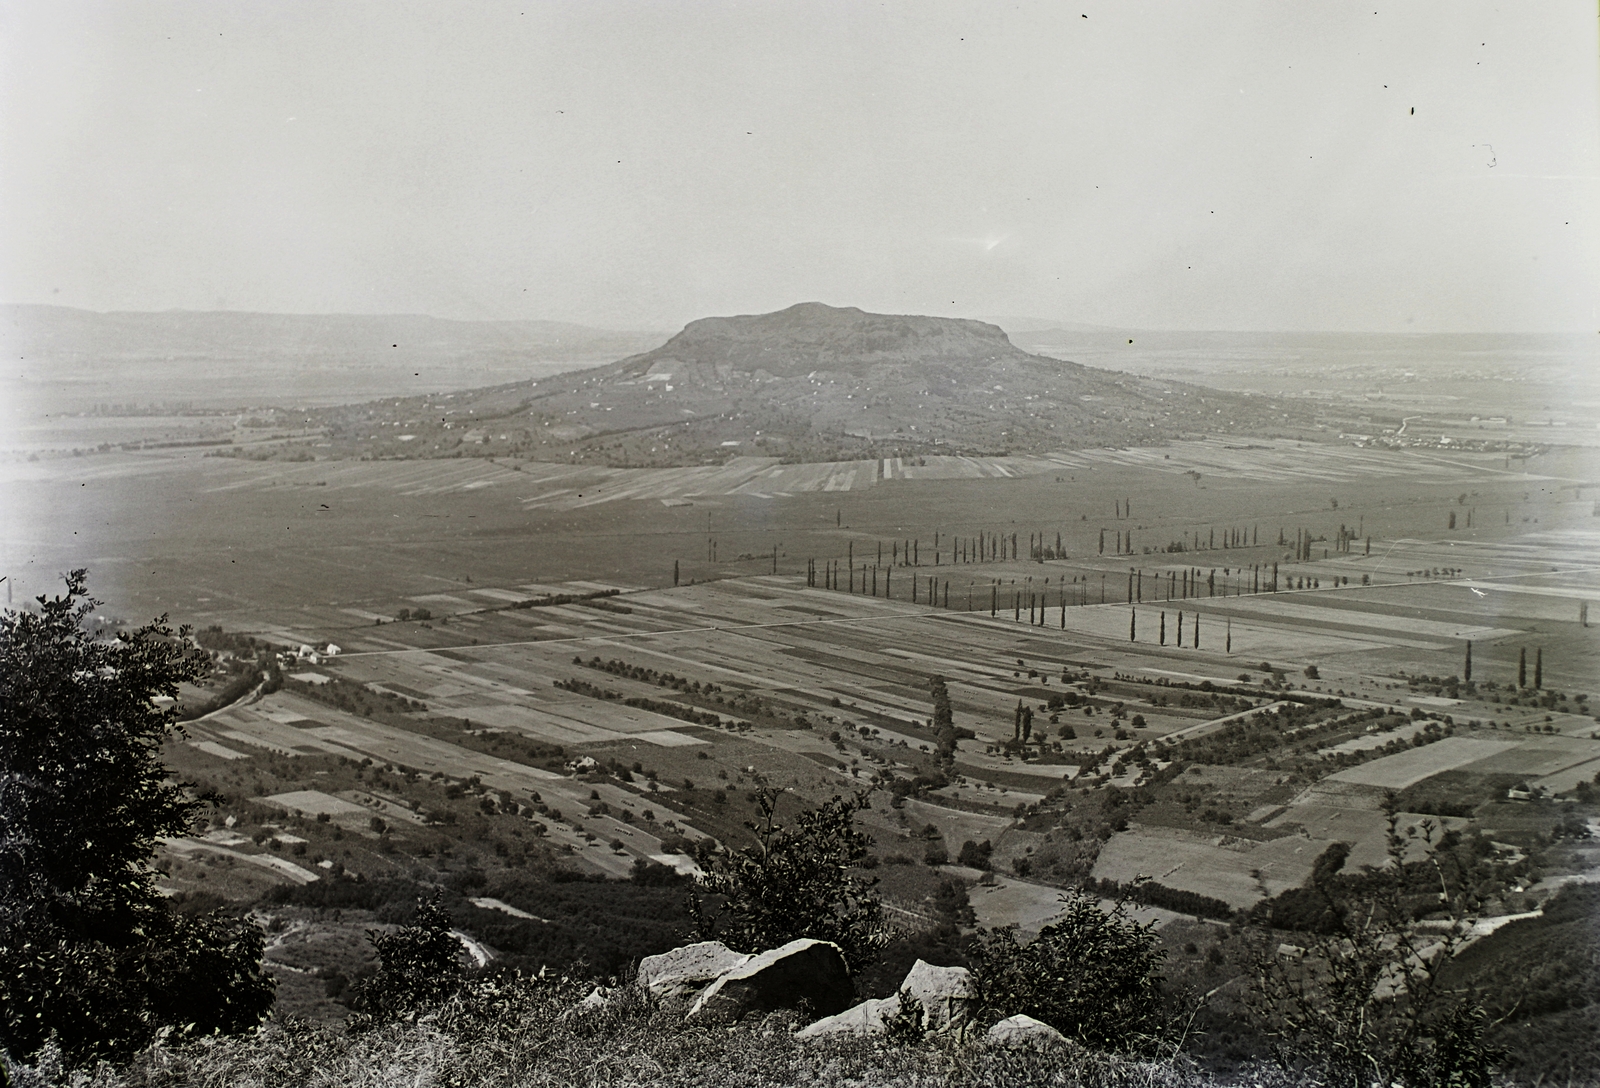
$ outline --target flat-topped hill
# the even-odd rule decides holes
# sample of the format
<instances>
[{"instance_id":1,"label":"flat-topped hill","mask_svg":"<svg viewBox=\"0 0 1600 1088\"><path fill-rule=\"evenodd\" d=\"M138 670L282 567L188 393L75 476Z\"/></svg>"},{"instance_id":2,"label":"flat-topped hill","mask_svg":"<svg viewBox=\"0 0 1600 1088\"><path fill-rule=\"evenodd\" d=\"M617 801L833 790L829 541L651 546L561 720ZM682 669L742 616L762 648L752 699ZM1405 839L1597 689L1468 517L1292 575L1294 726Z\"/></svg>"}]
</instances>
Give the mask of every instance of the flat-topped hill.
<instances>
[{"instance_id":1,"label":"flat-topped hill","mask_svg":"<svg viewBox=\"0 0 1600 1088\"><path fill-rule=\"evenodd\" d=\"M382 457L501 455L625 465L694 464L747 452L803 461L864 457L1040 451L1099 445L1150 445L1185 433L1280 430L1307 421L1304 410L1259 397L1098 369L1022 351L997 326L973 320L870 313L811 302L763 315L704 318L691 323L660 347L590 370L486 389L341 408L324 413L336 451Z\"/></svg>"}]
</instances>

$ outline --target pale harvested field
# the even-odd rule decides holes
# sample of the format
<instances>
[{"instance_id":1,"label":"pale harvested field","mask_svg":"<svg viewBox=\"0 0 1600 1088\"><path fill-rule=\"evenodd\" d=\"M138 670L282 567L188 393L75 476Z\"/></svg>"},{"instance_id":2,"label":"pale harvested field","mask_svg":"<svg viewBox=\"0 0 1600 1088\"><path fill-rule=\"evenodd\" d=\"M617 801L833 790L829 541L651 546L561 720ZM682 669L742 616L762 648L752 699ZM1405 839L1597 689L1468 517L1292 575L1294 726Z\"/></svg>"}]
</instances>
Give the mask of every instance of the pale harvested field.
<instances>
[{"instance_id":1,"label":"pale harvested field","mask_svg":"<svg viewBox=\"0 0 1600 1088\"><path fill-rule=\"evenodd\" d=\"M1310 873L1313 860L1330 844L1326 839L1289 836L1259 844L1223 836L1204 836L1173 829L1150 828L1131 831L1114 836L1103 848L1091 875L1125 883L1142 876L1160 884L1216 898L1236 907L1246 907L1264 897L1301 884Z\"/></svg>"},{"instance_id":2,"label":"pale harvested field","mask_svg":"<svg viewBox=\"0 0 1600 1088\"><path fill-rule=\"evenodd\" d=\"M993 886L973 886L969 893L969 900L974 910L978 925L988 927L1016 924L1023 934L1035 933L1061 914L1061 889L997 875Z\"/></svg>"},{"instance_id":3,"label":"pale harvested field","mask_svg":"<svg viewBox=\"0 0 1600 1088\"><path fill-rule=\"evenodd\" d=\"M1554 795L1573 789L1581 782L1593 782L1600 781L1600 759L1568 767L1563 770L1538 779L1531 784L1540 787Z\"/></svg>"},{"instance_id":4,"label":"pale harvested field","mask_svg":"<svg viewBox=\"0 0 1600 1088\"><path fill-rule=\"evenodd\" d=\"M1518 747L1519 742L1459 737L1449 737L1428 745L1385 757L1329 775L1328 781L1398 790L1444 771L1463 767L1481 761L1492 763L1491 757Z\"/></svg>"},{"instance_id":5,"label":"pale harvested field","mask_svg":"<svg viewBox=\"0 0 1600 1088\"><path fill-rule=\"evenodd\" d=\"M1358 871L1365 867L1381 868L1389 862L1387 816L1373 808L1352 808L1296 803L1265 826L1272 827L1297 827L1318 840L1346 842L1352 846L1345 865L1351 871ZM1409 828L1417 827L1417 837L1407 837L1406 860L1416 860L1426 855L1428 845L1422 835L1421 825L1428 820L1441 829L1463 829L1471 823L1465 819L1408 813L1397 813L1397 829L1405 836Z\"/></svg>"},{"instance_id":6,"label":"pale harvested field","mask_svg":"<svg viewBox=\"0 0 1600 1088\"><path fill-rule=\"evenodd\" d=\"M1285 594L1231 598L1217 601L1212 607L1221 611L1252 614L1285 621L1307 621L1315 627L1322 625L1357 627L1388 633L1450 639L1488 640L1518 634L1516 630L1510 628L1440 622L1409 616L1396 616L1392 611L1362 608L1358 595L1359 586L1326 591L1335 596L1343 596L1346 607L1321 607L1314 602L1320 594Z\"/></svg>"},{"instance_id":7,"label":"pale harvested field","mask_svg":"<svg viewBox=\"0 0 1600 1088\"><path fill-rule=\"evenodd\" d=\"M1424 723L1416 722L1385 732L1377 732L1350 739L1322 751L1343 753L1363 751L1381 747L1396 739L1408 741L1425 727Z\"/></svg>"},{"instance_id":8,"label":"pale harvested field","mask_svg":"<svg viewBox=\"0 0 1600 1088\"><path fill-rule=\"evenodd\" d=\"M1600 741L1564 736L1543 736L1520 741L1510 750L1497 753L1479 761L1463 765L1461 769L1473 772L1515 774L1539 777L1551 775L1586 762L1600 758Z\"/></svg>"},{"instance_id":9,"label":"pale harvested field","mask_svg":"<svg viewBox=\"0 0 1600 1088\"><path fill-rule=\"evenodd\" d=\"M1343 809L1377 811L1381 809L1387 790L1380 787L1343 781L1330 777L1313 784L1292 800L1289 812L1300 806L1319 806ZM1287 813L1269 822L1266 826L1273 827L1287 821Z\"/></svg>"}]
</instances>

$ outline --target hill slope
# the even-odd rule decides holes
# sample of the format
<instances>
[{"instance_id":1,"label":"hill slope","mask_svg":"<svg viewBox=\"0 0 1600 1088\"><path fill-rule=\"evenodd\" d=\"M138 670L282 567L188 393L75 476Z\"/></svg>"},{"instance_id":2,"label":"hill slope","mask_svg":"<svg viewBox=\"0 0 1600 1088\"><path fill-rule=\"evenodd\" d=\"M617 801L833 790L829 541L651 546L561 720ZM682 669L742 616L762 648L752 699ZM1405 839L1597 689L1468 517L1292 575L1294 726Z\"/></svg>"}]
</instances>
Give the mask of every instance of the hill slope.
<instances>
[{"instance_id":1,"label":"hill slope","mask_svg":"<svg viewBox=\"0 0 1600 1088\"><path fill-rule=\"evenodd\" d=\"M631 465L700 463L738 452L805 460L962 453L1000 453L1159 442L1187 431L1253 431L1300 421L1300 412L1262 398L1091 368L1022 351L996 326L972 320L888 315L806 302L772 314L699 319L659 348L593 370L454 395L354 406L324 414L336 449L373 456L436 456L502 454Z\"/></svg>"}]
</instances>

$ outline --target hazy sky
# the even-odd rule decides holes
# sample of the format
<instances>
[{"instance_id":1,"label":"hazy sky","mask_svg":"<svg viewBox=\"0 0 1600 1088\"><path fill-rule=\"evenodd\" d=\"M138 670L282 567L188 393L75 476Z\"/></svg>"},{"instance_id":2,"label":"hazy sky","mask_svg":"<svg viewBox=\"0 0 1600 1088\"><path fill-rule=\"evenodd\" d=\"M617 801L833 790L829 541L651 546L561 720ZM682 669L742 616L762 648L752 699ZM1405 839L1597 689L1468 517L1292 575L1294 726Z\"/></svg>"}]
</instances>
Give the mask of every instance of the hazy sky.
<instances>
[{"instance_id":1,"label":"hazy sky","mask_svg":"<svg viewBox=\"0 0 1600 1088\"><path fill-rule=\"evenodd\" d=\"M121 309L419 312L458 318L538 317L667 330L703 314L760 312L811 299L890 312L1009 315L1164 328L1439 330L1600 330L1600 156L1596 9L1593 1L1340 3L861 2L268 3L0 1L0 300Z\"/></svg>"}]
</instances>

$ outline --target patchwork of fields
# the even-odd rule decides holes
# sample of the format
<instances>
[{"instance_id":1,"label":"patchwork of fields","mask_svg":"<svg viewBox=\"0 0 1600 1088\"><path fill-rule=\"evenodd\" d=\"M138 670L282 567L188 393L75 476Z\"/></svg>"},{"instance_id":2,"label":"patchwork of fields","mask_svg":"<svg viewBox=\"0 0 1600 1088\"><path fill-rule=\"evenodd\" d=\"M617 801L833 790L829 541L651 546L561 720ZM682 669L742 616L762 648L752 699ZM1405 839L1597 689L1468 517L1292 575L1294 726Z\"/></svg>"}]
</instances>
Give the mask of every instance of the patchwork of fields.
<instances>
[{"instance_id":1,"label":"patchwork of fields","mask_svg":"<svg viewBox=\"0 0 1600 1088\"><path fill-rule=\"evenodd\" d=\"M395 766L516 809L544 805L543 838L593 871L619 876L702 835L737 835L761 778L811 797L873 789L870 825L884 855L953 857L966 841L990 843L1006 883L983 895L985 919L1047 913L1058 882L1089 875L1123 882L1140 875L1240 907L1299 883L1328 842L1352 842L1351 865L1383 863L1385 790L1412 793L1457 774L1482 798L1503 798L1508 783L1566 792L1600 771L1600 726L1579 696L1600 672L1600 637L1581 617L1600 597L1600 539L1584 487L1593 465L1553 456L1512 469L1494 456L1361 450L1347 445L1202 439L1156 449L793 465L745 455L711 467L627 469L486 460L266 463L171 453L9 464L0 485L22 513L0 539L19 594L48 591L55 570L86 564L118 616L156 613L321 653L288 669L294 683L191 724L185 766L229 780L269 810L322 812L367 842L358 813L426 833L433 813L402 791L294 780L296 767ZM949 780L936 780L929 677L945 678L960 739ZM1515 690L1519 661L1564 698L1545 701ZM1108 791L1145 798L1125 823L1101 815ZM1470 642L1476 690L1414 678L1460 676ZM1341 707L1292 725L1282 715L1334 698ZM634 775L569 774L585 758ZM255 768L268 764L288 777L253 791ZM376 716L350 701L352 691L388 701ZM1178 757L1206 770L1161 780ZM212 842L204 849L252 856L253 846Z\"/></svg>"}]
</instances>

